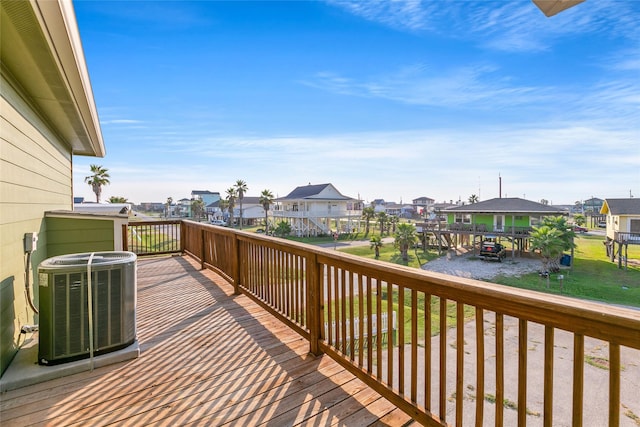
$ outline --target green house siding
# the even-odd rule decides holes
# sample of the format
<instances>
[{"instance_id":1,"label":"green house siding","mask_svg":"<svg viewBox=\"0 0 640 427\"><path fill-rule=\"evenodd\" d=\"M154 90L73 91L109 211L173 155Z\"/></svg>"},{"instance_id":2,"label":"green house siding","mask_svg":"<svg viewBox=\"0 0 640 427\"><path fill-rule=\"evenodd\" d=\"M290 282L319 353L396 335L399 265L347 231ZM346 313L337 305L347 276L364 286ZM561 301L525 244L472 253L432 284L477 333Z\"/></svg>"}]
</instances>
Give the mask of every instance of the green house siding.
<instances>
[{"instance_id":1,"label":"green house siding","mask_svg":"<svg viewBox=\"0 0 640 427\"><path fill-rule=\"evenodd\" d=\"M75 218L47 217L46 219L48 239L47 250L49 257L72 253L103 251L112 251L115 249L114 228L114 221L109 219Z\"/></svg>"},{"instance_id":2,"label":"green house siding","mask_svg":"<svg viewBox=\"0 0 640 427\"><path fill-rule=\"evenodd\" d=\"M512 214L505 214L472 214L472 223L478 225L485 225L489 229L493 229L495 215L504 215L504 224L507 228L512 226L519 227L530 227L530 222L529 215L513 215ZM450 224L455 223L455 214L449 213L448 216L448 223Z\"/></svg>"},{"instance_id":3,"label":"green house siding","mask_svg":"<svg viewBox=\"0 0 640 427\"><path fill-rule=\"evenodd\" d=\"M25 279L27 268L27 257L24 251L24 233L38 232L37 250L31 256L29 273L31 293L38 307L37 285L32 278L37 278L37 265L49 256L47 252L48 241L46 225L44 219L45 211L56 209L72 209L72 166L70 149L63 144L37 114L33 113L13 85L2 74L0 82L2 89L0 100L0 234L0 322L0 375L4 371L13 358L23 339L20 335L20 326L38 323L38 316L30 309L25 294Z\"/></svg>"}]
</instances>

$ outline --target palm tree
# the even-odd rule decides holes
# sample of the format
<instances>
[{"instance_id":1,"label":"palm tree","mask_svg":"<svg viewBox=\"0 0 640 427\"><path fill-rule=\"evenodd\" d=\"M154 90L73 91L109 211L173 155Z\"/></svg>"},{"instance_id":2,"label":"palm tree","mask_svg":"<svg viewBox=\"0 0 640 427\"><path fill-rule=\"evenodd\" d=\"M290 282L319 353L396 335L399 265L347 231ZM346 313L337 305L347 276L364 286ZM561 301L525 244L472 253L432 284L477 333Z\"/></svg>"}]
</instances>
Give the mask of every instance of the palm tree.
<instances>
[{"instance_id":1,"label":"palm tree","mask_svg":"<svg viewBox=\"0 0 640 427\"><path fill-rule=\"evenodd\" d=\"M392 228L391 232L395 234L397 225L400 221L399 217L396 215L391 215L388 220L388 221Z\"/></svg>"},{"instance_id":2,"label":"palm tree","mask_svg":"<svg viewBox=\"0 0 640 427\"><path fill-rule=\"evenodd\" d=\"M103 185L107 185L111 182L109 180L110 176L108 173L108 169L102 167L102 166L91 164L90 169L92 175L85 177L85 182L91 186L93 191L96 195L96 202L99 203L102 189Z\"/></svg>"},{"instance_id":3,"label":"palm tree","mask_svg":"<svg viewBox=\"0 0 640 427\"><path fill-rule=\"evenodd\" d=\"M233 228L234 218L234 214L235 202L237 195L235 187L231 187L226 190L227 198L227 203L229 215L229 226Z\"/></svg>"},{"instance_id":4,"label":"palm tree","mask_svg":"<svg viewBox=\"0 0 640 427\"><path fill-rule=\"evenodd\" d=\"M261 192L259 202L263 207L265 214L265 234L268 234L268 213L270 205L273 203L274 197L271 191L266 189Z\"/></svg>"},{"instance_id":5,"label":"palm tree","mask_svg":"<svg viewBox=\"0 0 640 427\"><path fill-rule=\"evenodd\" d=\"M218 202L218 206L223 216L223 220L224 218L224 213L228 208L228 201L224 199L220 199Z\"/></svg>"},{"instance_id":6,"label":"palm tree","mask_svg":"<svg viewBox=\"0 0 640 427\"><path fill-rule=\"evenodd\" d=\"M410 247L417 241L416 228L412 224L406 223L399 223L395 234L395 238L394 245L400 250L402 257L403 261L408 262L408 251Z\"/></svg>"},{"instance_id":7,"label":"palm tree","mask_svg":"<svg viewBox=\"0 0 640 427\"><path fill-rule=\"evenodd\" d=\"M388 218L386 212L382 211L383 212L379 212L376 216L377 221L379 222L380 228L380 235L382 236L384 232L384 226Z\"/></svg>"},{"instance_id":8,"label":"palm tree","mask_svg":"<svg viewBox=\"0 0 640 427\"><path fill-rule=\"evenodd\" d=\"M561 230L546 225L542 225L538 227L534 227L530 235L530 245L532 251L537 250L539 251L542 258L542 271L546 273L553 270L557 271L557 267L553 265L555 259L556 261L563 252L564 243ZM548 287L549 282L547 273L547 285Z\"/></svg>"},{"instance_id":9,"label":"palm tree","mask_svg":"<svg viewBox=\"0 0 640 427\"><path fill-rule=\"evenodd\" d=\"M166 215L167 219L169 217L171 212L170 213L170 208L173 203L173 199L172 197L168 197L166 203L165 203L167 207L166 211Z\"/></svg>"},{"instance_id":10,"label":"palm tree","mask_svg":"<svg viewBox=\"0 0 640 427\"><path fill-rule=\"evenodd\" d=\"M113 204L118 203L128 203L128 201L125 197L117 196L111 196L108 201Z\"/></svg>"},{"instance_id":11,"label":"palm tree","mask_svg":"<svg viewBox=\"0 0 640 427\"><path fill-rule=\"evenodd\" d=\"M195 199L191 201L191 212L193 217L198 221L200 221L205 211L205 206L203 200L199 199Z\"/></svg>"},{"instance_id":12,"label":"palm tree","mask_svg":"<svg viewBox=\"0 0 640 427\"><path fill-rule=\"evenodd\" d=\"M363 208L362 213L362 218L364 219L365 223L365 237L368 236L369 232L370 225L370 221L375 215L375 210L372 206Z\"/></svg>"},{"instance_id":13,"label":"palm tree","mask_svg":"<svg viewBox=\"0 0 640 427\"><path fill-rule=\"evenodd\" d=\"M244 196L248 189L246 182L242 180L238 179L236 182L234 188L235 186L236 193L240 203L240 229L242 229L243 221L243 213L242 204Z\"/></svg>"},{"instance_id":14,"label":"palm tree","mask_svg":"<svg viewBox=\"0 0 640 427\"><path fill-rule=\"evenodd\" d=\"M468 201L471 205L472 204L479 202L479 197L477 195L473 194L470 196L469 196Z\"/></svg>"},{"instance_id":15,"label":"palm tree","mask_svg":"<svg viewBox=\"0 0 640 427\"><path fill-rule=\"evenodd\" d=\"M370 248L374 249L375 253L375 258L378 259L380 254L380 249L383 245L382 238L381 236L373 236L370 240Z\"/></svg>"}]
</instances>

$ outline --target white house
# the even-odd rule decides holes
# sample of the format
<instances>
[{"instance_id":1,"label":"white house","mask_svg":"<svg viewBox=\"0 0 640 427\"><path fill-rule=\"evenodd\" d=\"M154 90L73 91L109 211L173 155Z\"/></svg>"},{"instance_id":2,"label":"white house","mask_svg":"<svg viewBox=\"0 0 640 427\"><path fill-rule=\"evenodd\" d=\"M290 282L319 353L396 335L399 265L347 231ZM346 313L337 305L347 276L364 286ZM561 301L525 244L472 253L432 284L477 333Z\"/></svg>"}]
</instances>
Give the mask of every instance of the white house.
<instances>
[{"instance_id":1,"label":"white house","mask_svg":"<svg viewBox=\"0 0 640 427\"><path fill-rule=\"evenodd\" d=\"M331 184L320 184L295 187L293 191L286 196L275 200L275 204L272 214L275 222L286 221L290 223L293 233L299 236L313 236L338 232L349 232L358 227L362 214L362 201L343 195Z\"/></svg>"},{"instance_id":2,"label":"white house","mask_svg":"<svg viewBox=\"0 0 640 427\"><path fill-rule=\"evenodd\" d=\"M257 223L263 223L265 216L264 206L260 203L260 197L250 196L244 196L242 202L242 216L243 224L248 225L254 225ZM234 209L234 216L239 222L240 216L240 203L237 199Z\"/></svg>"}]
</instances>

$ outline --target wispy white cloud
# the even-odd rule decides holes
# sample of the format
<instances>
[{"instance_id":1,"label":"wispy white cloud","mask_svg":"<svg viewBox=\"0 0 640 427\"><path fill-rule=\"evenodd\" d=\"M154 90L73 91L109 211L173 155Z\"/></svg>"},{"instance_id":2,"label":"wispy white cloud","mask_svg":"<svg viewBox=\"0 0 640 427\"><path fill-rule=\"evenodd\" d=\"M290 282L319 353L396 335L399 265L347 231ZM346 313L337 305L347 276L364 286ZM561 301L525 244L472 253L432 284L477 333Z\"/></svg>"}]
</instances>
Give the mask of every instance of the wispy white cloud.
<instances>
[{"instance_id":1,"label":"wispy white cloud","mask_svg":"<svg viewBox=\"0 0 640 427\"><path fill-rule=\"evenodd\" d=\"M495 67L483 64L447 69L433 69L425 65L421 64L407 67L382 75L364 77L360 81L354 77L344 77L336 73L324 72L320 73L300 83L337 94L387 99L408 104L442 107L442 106L453 107L491 105L492 108L509 105L528 104L552 98L553 88L518 85L505 76L498 73Z\"/></svg>"},{"instance_id":2,"label":"wispy white cloud","mask_svg":"<svg viewBox=\"0 0 640 427\"><path fill-rule=\"evenodd\" d=\"M629 11L635 7L632 3L610 0L587 2L565 11L551 18L546 18L530 1L489 1L479 2L457 1L413 0L379 1L344 0L330 0L329 3L342 8L350 13L395 29L415 33L432 33L443 37L473 41L488 48L507 51L538 51L547 49L553 41L561 37L570 37L575 34L586 34L607 33L614 36L639 40L640 30Z\"/></svg>"}]
</instances>

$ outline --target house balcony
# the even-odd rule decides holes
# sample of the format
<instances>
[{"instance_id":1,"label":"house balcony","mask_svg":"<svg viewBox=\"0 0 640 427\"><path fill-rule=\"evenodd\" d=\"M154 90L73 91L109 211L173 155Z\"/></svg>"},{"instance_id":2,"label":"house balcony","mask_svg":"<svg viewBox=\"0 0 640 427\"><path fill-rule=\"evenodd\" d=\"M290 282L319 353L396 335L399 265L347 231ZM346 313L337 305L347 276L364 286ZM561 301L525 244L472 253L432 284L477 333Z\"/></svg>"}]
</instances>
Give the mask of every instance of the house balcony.
<instances>
[{"instance_id":1,"label":"house balcony","mask_svg":"<svg viewBox=\"0 0 640 427\"><path fill-rule=\"evenodd\" d=\"M130 224L123 232L133 251L150 253L155 248L184 255L138 260L138 335L141 351L140 358L4 393L0 405L3 425L121 424L126 425L172 424L233 425L449 425L633 425L640 412L640 365L640 311L506 287L367 260L330 250L255 234L187 221L168 223Z\"/></svg>"},{"instance_id":2,"label":"house balcony","mask_svg":"<svg viewBox=\"0 0 640 427\"><path fill-rule=\"evenodd\" d=\"M362 219L362 210L333 209L321 210L316 209L317 210L273 210L269 213L275 218L331 218L342 219L349 218L356 221Z\"/></svg>"},{"instance_id":3,"label":"house balcony","mask_svg":"<svg viewBox=\"0 0 640 427\"><path fill-rule=\"evenodd\" d=\"M626 232L621 232L615 231L614 234L614 240L620 243L636 244L640 244L640 233Z\"/></svg>"},{"instance_id":4,"label":"house balcony","mask_svg":"<svg viewBox=\"0 0 640 427\"><path fill-rule=\"evenodd\" d=\"M464 234L487 234L502 235L516 237L528 237L533 227L513 226L504 226L500 227L496 226L489 226L485 224L450 223L440 231L447 231Z\"/></svg>"}]
</instances>

